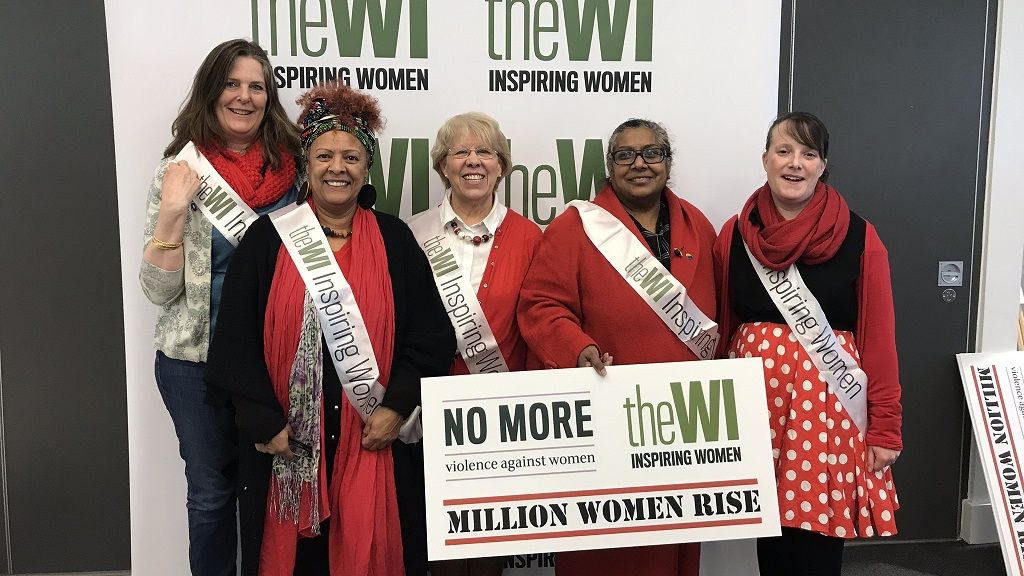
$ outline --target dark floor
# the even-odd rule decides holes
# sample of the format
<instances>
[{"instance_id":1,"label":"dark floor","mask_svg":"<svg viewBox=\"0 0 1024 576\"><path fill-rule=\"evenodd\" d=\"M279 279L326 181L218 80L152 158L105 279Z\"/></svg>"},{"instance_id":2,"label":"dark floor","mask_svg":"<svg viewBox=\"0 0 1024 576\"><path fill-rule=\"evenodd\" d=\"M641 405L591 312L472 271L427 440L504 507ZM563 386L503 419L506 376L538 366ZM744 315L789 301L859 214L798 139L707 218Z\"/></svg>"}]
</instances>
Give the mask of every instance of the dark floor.
<instances>
[{"instance_id":1,"label":"dark floor","mask_svg":"<svg viewBox=\"0 0 1024 576\"><path fill-rule=\"evenodd\" d=\"M949 542L864 544L849 545L845 548L843 576L1006 576L1001 550L997 544L969 545L960 541Z\"/></svg>"}]
</instances>

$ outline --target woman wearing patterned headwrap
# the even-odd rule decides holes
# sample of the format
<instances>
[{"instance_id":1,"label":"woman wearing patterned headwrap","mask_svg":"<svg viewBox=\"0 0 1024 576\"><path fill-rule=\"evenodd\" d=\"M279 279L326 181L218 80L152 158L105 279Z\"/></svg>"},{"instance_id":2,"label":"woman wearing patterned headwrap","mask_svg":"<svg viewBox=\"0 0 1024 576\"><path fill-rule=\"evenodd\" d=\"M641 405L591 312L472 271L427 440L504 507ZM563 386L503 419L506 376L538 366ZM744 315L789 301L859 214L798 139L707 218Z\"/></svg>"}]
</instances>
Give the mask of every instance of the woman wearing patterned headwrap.
<instances>
[{"instance_id":1,"label":"woman wearing patterned headwrap","mask_svg":"<svg viewBox=\"0 0 1024 576\"><path fill-rule=\"evenodd\" d=\"M426 573L425 516L423 505L422 450L415 441L420 377L447 374L455 335L432 283L428 262L406 225L396 218L370 209L376 194L366 181L376 148L374 134L382 125L377 101L336 82L314 88L298 100L307 183L301 201L255 222L240 245L225 283L221 319L210 354L207 381L230 395L236 408L242 449L240 456L243 574L273 576L292 574L400 575Z\"/></svg>"},{"instance_id":2,"label":"woman wearing patterned headwrap","mask_svg":"<svg viewBox=\"0 0 1024 576\"><path fill-rule=\"evenodd\" d=\"M294 202L299 135L280 104L266 52L256 44L242 39L226 41L213 49L198 69L188 98L172 125L173 139L158 167L149 192L144 254L139 277L146 296L161 308L155 330L155 372L158 388L173 422L186 475L190 565L193 576L224 576L236 574L237 524L235 489L236 435L231 406L225 403L206 404L203 374L209 342L217 320L223 280L238 238L244 229L236 220L229 227L206 214L210 204L225 206L229 200L245 206L253 218ZM217 194L202 194L212 180L221 180ZM227 187L236 195L234 200L227 198ZM204 204L202 214L195 205Z\"/></svg>"}]
</instances>

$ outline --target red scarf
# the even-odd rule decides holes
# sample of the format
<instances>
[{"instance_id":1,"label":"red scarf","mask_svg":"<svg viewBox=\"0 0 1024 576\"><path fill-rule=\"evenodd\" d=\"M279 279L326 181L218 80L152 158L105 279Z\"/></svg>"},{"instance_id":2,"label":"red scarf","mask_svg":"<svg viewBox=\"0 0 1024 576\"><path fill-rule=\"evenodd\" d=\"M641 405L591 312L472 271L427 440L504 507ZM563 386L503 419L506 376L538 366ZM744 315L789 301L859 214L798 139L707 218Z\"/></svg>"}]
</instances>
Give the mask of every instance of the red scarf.
<instances>
[{"instance_id":1,"label":"red scarf","mask_svg":"<svg viewBox=\"0 0 1024 576\"><path fill-rule=\"evenodd\" d=\"M269 170L269 166L265 167L262 143L257 140L241 155L219 146L201 149L203 154L231 187L246 203L249 207L255 209L273 204L285 194L294 183L296 175L295 158L281 149L281 166L276 170Z\"/></svg>"},{"instance_id":2,"label":"red scarf","mask_svg":"<svg viewBox=\"0 0 1024 576\"><path fill-rule=\"evenodd\" d=\"M331 573L361 576L399 576L404 574L403 553L391 450L367 451L361 445L363 422L342 392L341 437L335 457L331 485L326 487L326 468L320 460L320 495L301 494L299 518L306 518L313 497L320 497L320 510L330 511L329 548ZM335 256L359 304L380 369L380 383L387 387L393 358L395 317L392 287L384 244L376 218L370 211L357 207L353 222L353 234L349 241ZM303 315L305 286L286 248L282 246L279 251L273 280L268 298L264 336L266 362L276 396L285 414L289 411L288 389L289 375L295 356ZM261 576L292 575L295 560L297 538L311 534L311 527L279 522L271 507L277 487L273 476L268 494L259 572ZM336 369L326 355L324 371ZM321 443L326 432L321 429Z\"/></svg>"},{"instance_id":3,"label":"red scarf","mask_svg":"<svg viewBox=\"0 0 1024 576\"><path fill-rule=\"evenodd\" d=\"M844 240L849 227L850 212L847 204L834 188L819 181L809 202L795 218L787 220L780 214L772 198L771 191L767 183L755 191L745 204L738 219L738 225L742 238L758 261L774 270L786 269L798 260L808 264L817 264L829 260L837 251ZM755 209L760 219L760 225L754 222L751 217Z\"/></svg>"}]
</instances>

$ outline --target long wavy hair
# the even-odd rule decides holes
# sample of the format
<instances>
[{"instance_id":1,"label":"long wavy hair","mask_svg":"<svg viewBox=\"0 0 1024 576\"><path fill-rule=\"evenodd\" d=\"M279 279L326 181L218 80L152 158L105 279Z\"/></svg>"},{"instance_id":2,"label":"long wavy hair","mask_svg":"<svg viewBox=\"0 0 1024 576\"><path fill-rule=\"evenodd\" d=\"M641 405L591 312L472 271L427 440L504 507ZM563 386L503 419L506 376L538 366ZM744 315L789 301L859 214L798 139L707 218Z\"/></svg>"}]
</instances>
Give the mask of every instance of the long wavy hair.
<instances>
[{"instance_id":1,"label":"long wavy hair","mask_svg":"<svg viewBox=\"0 0 1024 576\"><path fill-rule=\"evenodd\" d=\"M298 129L290 120L282 107L267 53L256 43L243 39L233 39L222 43L212 49L196 72L191 89L171 127L173 139L164 151L164 156L175 156L190 140L202 147L223 146L227 141L215 114L215 105L223 91L229 73L236 59L240 57L250 57L259 62L262 67L267 98L263 121L255 137L262 142L264 162L273 170L281 166L281 152L297 157L299 153Z\"/></svg>"}]
</instances>

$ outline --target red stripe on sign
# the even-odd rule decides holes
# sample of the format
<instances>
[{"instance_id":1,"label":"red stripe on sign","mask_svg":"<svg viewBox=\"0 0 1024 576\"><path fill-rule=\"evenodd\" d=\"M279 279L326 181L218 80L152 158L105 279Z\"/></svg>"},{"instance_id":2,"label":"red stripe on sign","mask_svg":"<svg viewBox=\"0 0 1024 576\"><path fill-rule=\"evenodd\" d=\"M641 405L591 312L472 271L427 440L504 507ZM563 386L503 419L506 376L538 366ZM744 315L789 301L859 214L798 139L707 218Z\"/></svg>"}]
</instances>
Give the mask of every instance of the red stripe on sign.
<instances>
[{"instance_id":1,"label":"red stripe on sign","mask_svg":"<svg viewBox=\"0 0 1024 576\"><path fill-rule=\"evenodd\" d=\"M1017 469L1018 481L1021 473L1020 467L1021 462L1012 431L1008 418L1007 406L999 378L999 373L993 365L993 376L996 386L996 390L999 396L1003 409L1003 416L1014 459ZM1016 545L1018 566L1021 566L1021 553L1022 551L1019 538L1014 538ZM1016 534L1017 532L1009 515L1009 503L1007 499L1007 519L1010 523L1011 533ZM1024 565L1020 568L1024 573Z\"/></svg>"},{"instance_id":2,"label":"red stripe on sign","mask_svg":"<svg viewBox=\"0 0 1024 576\"><path fill-rule=\"evenodd\" d=\"M529 534L500 535L459 539L445 539L445 545L475 544L514 541L577 537L582 536L662 531L669 530L759 524L763 523L761 518L747 518L745 519L721 520L642 526L616 527Z\"/></svg>"},{"instance_id":3,"label":"red stripe on sign","mask_svg":"<svg viewBox=\"0 0 1024 576\"><path fill-rule=\"evenodd\" d=\"M980 383L978 377L977 370L972 367L972 374L976 388L976 392L979 404L979 411L982 415L984 420L984 433L996 472L998 473L998 458L991 435L989 432L989 420L986 412L983 408L984 400L984 396L980 388ZM1000 490L1003 497L1004 509L1006 513L1005 517L1008 528L1011 534L1015 534L1012 520L1009 515L1009 503L1004 491ZM1018 569L1022 573L1024 573L1024 565L1021 560L1021 551L1018 544L1014 546ZM997 376L997 366L990 366L997 391L1000 395L1001 404L1003 401ZM1005 419L1006 414L1005 403L1002 404L1002 411ZM1008 429L1007 433L1012 445L1013 438ZM1016 460L1016 451L1013 447L1014 457ZM1019 458L1017 461L1019 467Z\"/></svg>"},{"instance_id":4,"label":"red stripe on sign","mask_svg":"<svg viewBox=\"0 0 1024 576\"><path fill-rule=\"evenodd\" d=\"M443 500L443 505L450 506L485 503L542 499L566 498L599 495L617 494L710 488L720 487L756 485L757 479L740 479L648 486L597 489L541 493L506 495Z\"/></svg>"}]
</instances>

